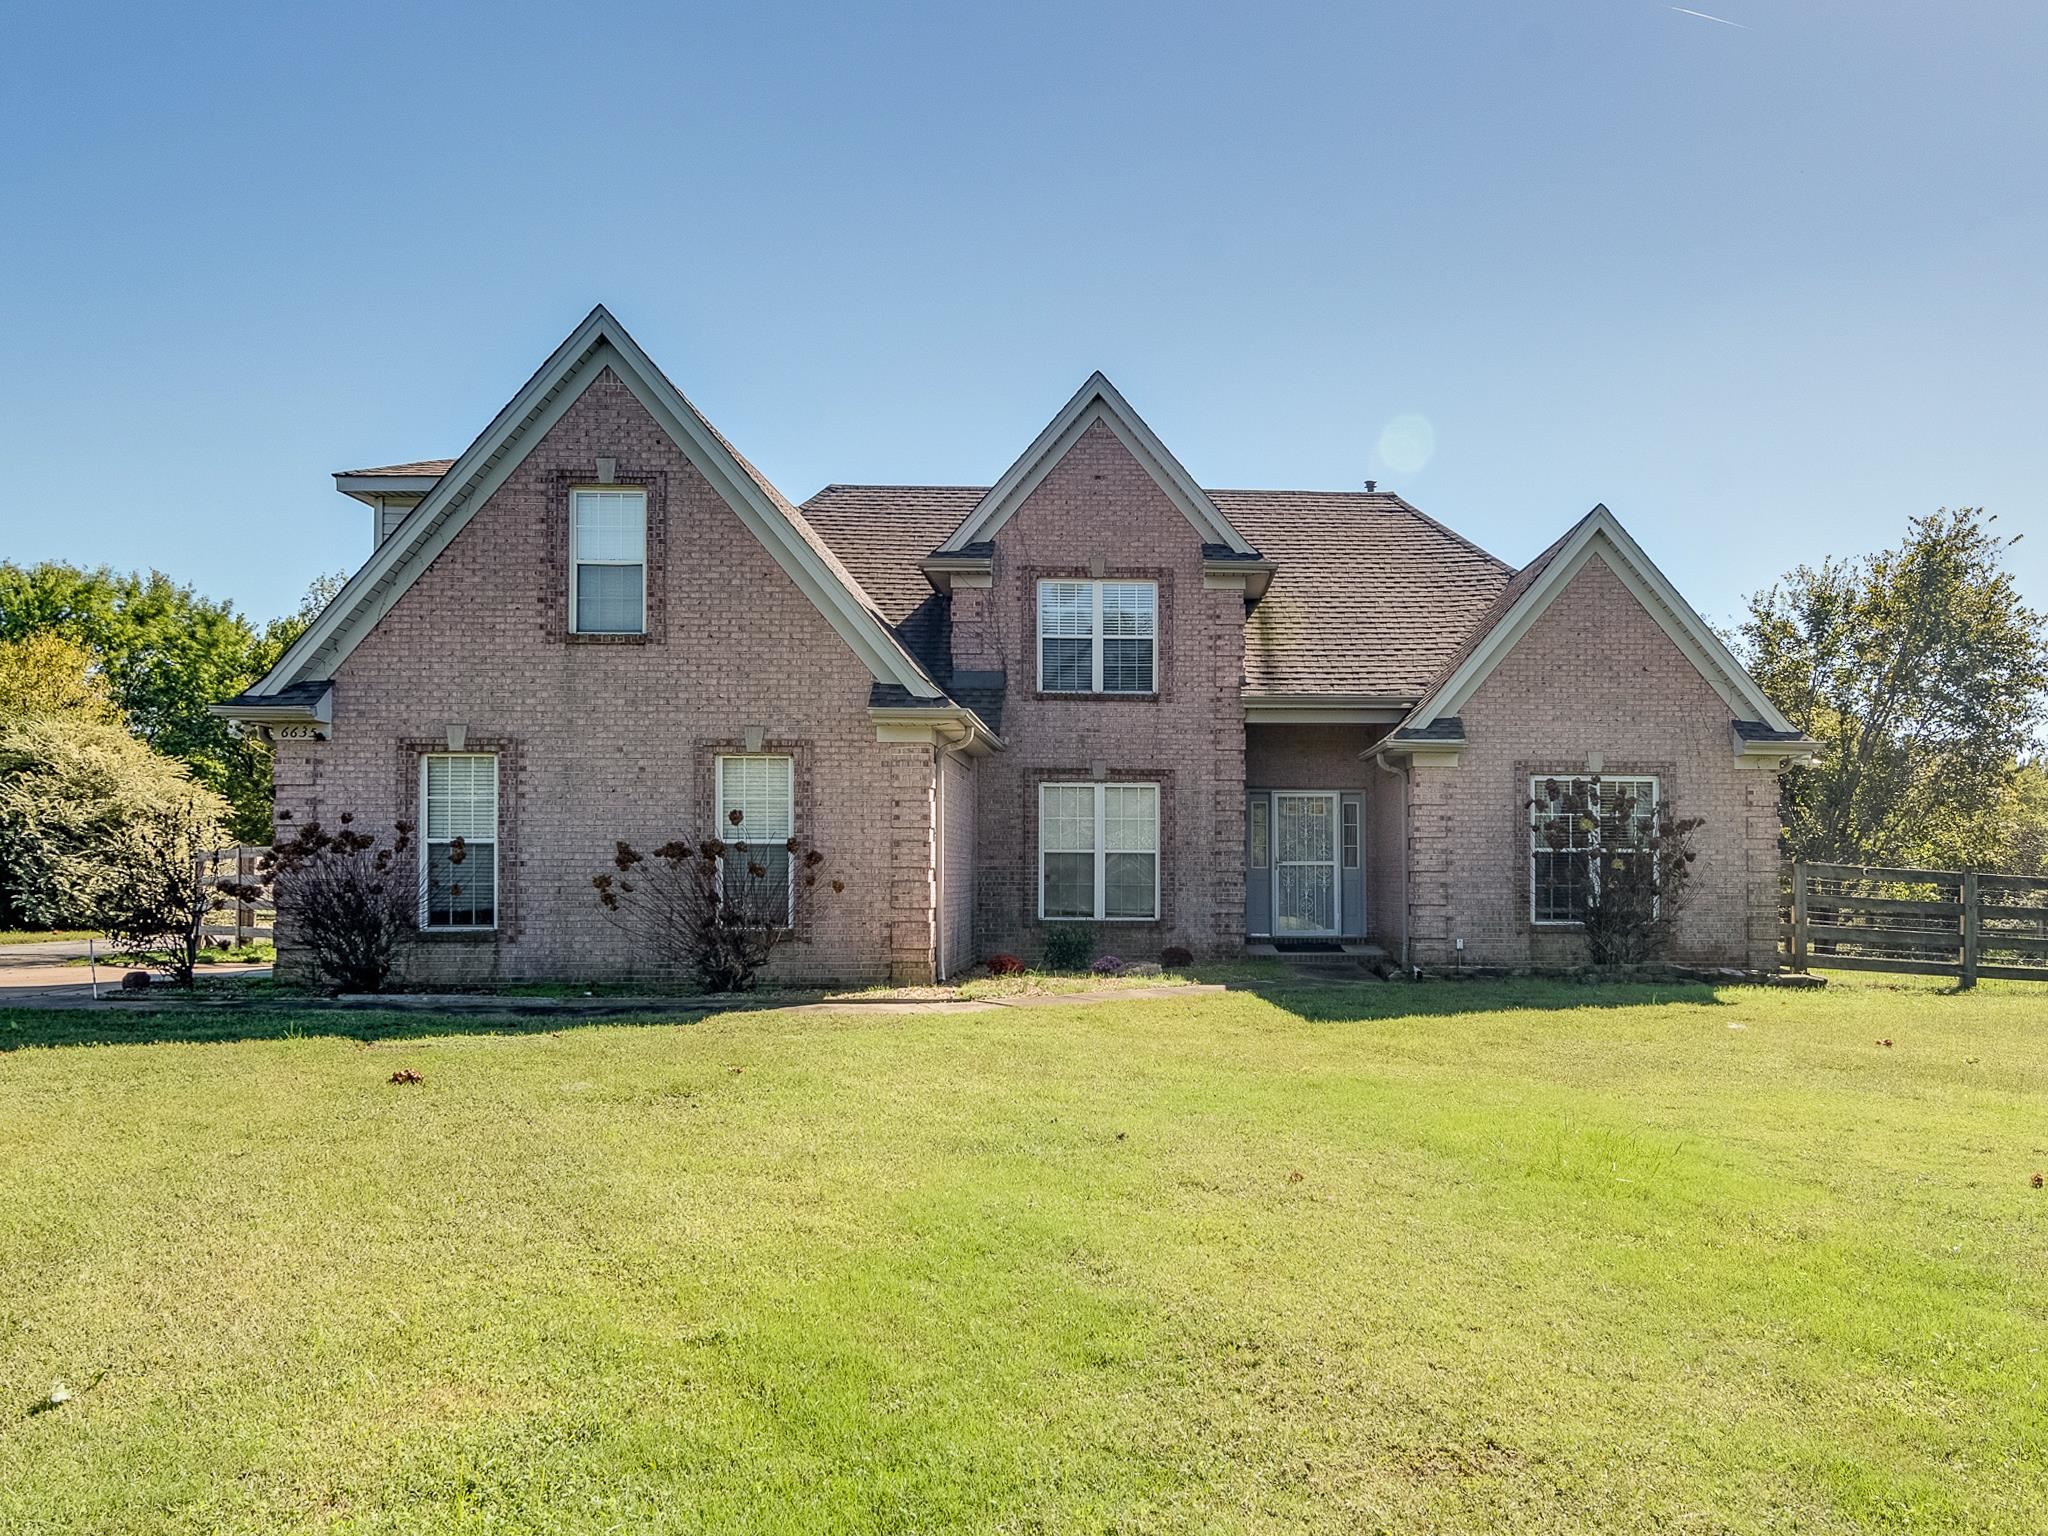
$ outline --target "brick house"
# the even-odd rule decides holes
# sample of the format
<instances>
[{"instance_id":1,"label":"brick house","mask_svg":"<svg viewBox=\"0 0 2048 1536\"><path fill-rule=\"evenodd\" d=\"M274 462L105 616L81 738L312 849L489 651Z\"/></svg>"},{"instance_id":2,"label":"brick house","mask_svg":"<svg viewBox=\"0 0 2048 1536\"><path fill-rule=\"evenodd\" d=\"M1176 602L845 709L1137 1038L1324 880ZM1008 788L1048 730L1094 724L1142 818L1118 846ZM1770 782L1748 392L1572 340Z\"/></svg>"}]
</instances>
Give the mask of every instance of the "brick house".
<instances>
[{"instance_id":1,"label":"brick house","mask_svg":"<svg viewBox=\"0 0 2048 1536\"><path fill-rule=\"evenodd\" d=\"M271 674L217 710L274 738L279 814L421 827L421 980L627 975L636 955L599 909L589 883L617 842L699 835L735 806L759 834L799 832L825 851L847 894L821 900L776 962L784 976L850 980L947 976L996 951L1035 956L1054 924L1095 923L1104 949L1148 958L1170 943L1220 955L1269 942L1374 946L1415 965L1563 963L1578 953L1572 907L1586 855L1555 852L1533 825L1551 781L1599 776L1608 794L1666 801L1707 822L1681 942L1689 958L1768 967L1776 955L1777 770L1811 750L1603 506L1518 572L1388 493L1205 490L1100 374L1091 378L990 487L833 485L793 506L694 409L602 307L582 323L459 458L345 472L336 485L374 510L374 553ZM457 836L470 857L459 881L446 858Z\"/></svg>"}]
</instances>

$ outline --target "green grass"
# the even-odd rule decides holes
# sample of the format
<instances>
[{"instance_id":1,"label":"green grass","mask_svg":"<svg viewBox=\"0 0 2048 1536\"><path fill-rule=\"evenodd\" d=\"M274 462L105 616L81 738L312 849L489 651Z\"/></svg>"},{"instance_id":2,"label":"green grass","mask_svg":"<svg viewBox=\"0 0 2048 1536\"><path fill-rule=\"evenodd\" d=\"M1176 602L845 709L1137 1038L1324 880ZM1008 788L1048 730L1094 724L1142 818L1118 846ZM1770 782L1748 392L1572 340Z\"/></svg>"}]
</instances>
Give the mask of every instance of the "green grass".
<instances>
[{"instance_id":1,"label":"green grass","mask_svg":"<svg viewBox=\"0 0 2048 1536\"><path fill-rule=\"evenodd\" d=\"M205 947L201 950L198 962L200 967L228 963L269 965L275 962L275 946L268 940L256 940L244 943ZM65 962L68 966L143 966L151 963L147 955L102 952L95 956L76 957Z\"/></svg>"},{"instance_id":2,"label":"green grass","mask_svg":"<svg viewBox=\"0 0 2048 1536\"><path fill-rule=\"evenodd\" d=\"M2041 1532L2048 1518L2048 1189L2048 992L1986 983L1975 995L1846 981L1825 991L1480 984L1288 989L963 1015L727 1013L696 1022L530 1028L435 1016L193 1010L0 1015L0 1532L998 1531ZM75 1399L31 1413L59 1381Z\"/></svg>"},{"instance_id":3,"label":"green grass","mask_svg":"<svg viewBox=\"0 0 2048 1536\"><path fill-rule=\"evenodd\" d=\"M62 940L80 940L95 936L92 932L84 930L21 930L0 928L0 946L28 944Z\"/></svg>"}]
</instances>

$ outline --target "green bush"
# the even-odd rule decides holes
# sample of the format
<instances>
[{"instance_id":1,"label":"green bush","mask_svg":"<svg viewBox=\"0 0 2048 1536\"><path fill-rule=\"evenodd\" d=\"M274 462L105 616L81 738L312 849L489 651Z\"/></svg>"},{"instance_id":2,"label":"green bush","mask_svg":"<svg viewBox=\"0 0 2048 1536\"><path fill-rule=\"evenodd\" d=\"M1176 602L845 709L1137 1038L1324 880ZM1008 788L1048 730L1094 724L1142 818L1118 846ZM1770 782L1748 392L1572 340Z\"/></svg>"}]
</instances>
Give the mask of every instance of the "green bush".
<instances>
[{"instance_id":1,"label":"green bush","mask_svg":"<svg viewBox=\"0 0 2048 1536\"><path fill-rule=\"evenodd\" d=\"M1092 924L1070 922L1049 925L1043 947L1043 962L1047 969L1054 971L1077 971L1085 969L1097 949L1097 934Z\"/></svg>"}]
</instances>

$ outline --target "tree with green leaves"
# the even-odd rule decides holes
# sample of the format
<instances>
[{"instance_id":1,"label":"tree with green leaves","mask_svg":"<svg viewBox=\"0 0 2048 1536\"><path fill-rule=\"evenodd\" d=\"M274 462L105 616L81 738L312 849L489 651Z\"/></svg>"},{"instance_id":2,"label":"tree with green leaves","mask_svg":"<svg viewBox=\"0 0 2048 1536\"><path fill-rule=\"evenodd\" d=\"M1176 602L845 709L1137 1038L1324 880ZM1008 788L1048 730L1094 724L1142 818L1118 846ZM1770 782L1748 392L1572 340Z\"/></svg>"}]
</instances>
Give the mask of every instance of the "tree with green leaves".
<instances>
[{"instance_id":1,"label":"tree with green leaves","mask_svg":"<svg viewBox=\"0 0 2048 1536\"><path fill-rule=\"evenodd\" d=\"M1749 601L1738 639L1752 674L1791 723L1822 744L1818 760L1787 774L1784 817L1791 853L1810 860L1996 868L2010 862L2008 802L2022 761L2048 714L2048 617L2026 605L2004 561L2013 543L1981 509L1942 510L1913 520L1901 545L1866 557L1801 566Z\"/></svg>"},{"instance_id":2,"label":"tree with green leaves","mask_svg":"<svg viewBox=\"0 0 2048 1536\"><path fill-rule=\"evenodd\" d=\"M196 783L184 764L157 752L118 724L41 715L0 722L0 928L55 928L94 926L97 897L106 876L120 861L118 850L130 829L163 808L192 809L217 824L226 812L220 798Z\"/></svg>"},{"instance_id":3,"label":"tree with green leaves","mask_svg":"<svg viewBox=\"0 0 2048 1536\"><path fill-rule=\"evenodd\" d=\"M233 833L245 841L266 842L270 834L270 750L258 737L236 734L207 707L240 691L267 671L340 586L340 576L316 580L297 612L258 628L228 604L206 599L160 572L123 574L50 563L27 567L0 562L0 642L24 642L36 636L59 636L88 652L110 698L136 734L159 751L187 763L195 779L228 799Z\"/></svg>"}]
</instances>

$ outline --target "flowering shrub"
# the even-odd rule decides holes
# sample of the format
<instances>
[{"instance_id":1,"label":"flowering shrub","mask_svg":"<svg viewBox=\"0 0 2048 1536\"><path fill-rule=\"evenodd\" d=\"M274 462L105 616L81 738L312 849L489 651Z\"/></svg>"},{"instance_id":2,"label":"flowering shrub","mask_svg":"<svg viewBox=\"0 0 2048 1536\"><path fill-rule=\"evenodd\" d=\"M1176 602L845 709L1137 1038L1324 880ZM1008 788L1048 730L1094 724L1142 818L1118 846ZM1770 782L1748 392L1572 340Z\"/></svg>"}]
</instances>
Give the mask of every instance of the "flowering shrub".
<instances>
[{"instance_id":1,"label":"flowering shrub","mask_svg":"<svg viewBox=\"0 0 2048 1536\"><path fill-rule=\"evenodd\" d=\"M987 964L991 976L1009 976L1022 974L1025 969L1024 962L1015 955L1005 953L992 956Z\"/></svg>"},{"instance_id":2,"label":"flowering shrub","mask_svg":"<svg viewBox=\"0 0 2048 1536\"><path fill-rule=\"evenodd\" d=\"M1123 974L1127 967L1127 963L1116 955L1104 955L1095 959L1090 966L1091 972L1098 975L1115 976Z\"/></svg>"},{"instance_id":3,"label":"flowering shrub","mask_svg":"<svg viewBox=\"0 0 2048 1536\"><path fill-rule=\"evenodd\" d=\"M1183 946L1171 945L1162 950L1160 960L1162 967L1170 969L1185 968L1192 964L1194 958L1190 950Z\"/></svg>"}]
</instances>

